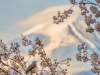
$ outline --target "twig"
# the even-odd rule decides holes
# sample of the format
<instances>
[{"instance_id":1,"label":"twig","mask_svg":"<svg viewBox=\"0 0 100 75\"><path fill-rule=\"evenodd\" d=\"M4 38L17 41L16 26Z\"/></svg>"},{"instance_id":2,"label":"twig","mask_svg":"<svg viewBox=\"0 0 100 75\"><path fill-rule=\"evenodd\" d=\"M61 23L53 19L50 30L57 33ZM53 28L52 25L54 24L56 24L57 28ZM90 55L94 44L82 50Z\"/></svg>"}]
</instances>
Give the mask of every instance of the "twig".
<instances>
[{"instance_id":1,"label":"twig","mask_svg":"<svg viewBox=\"0 0 100 75\"><path fill-rule=\"evenodd\" d=\"M12 69L21 74L22 73L12 67L8 65L1 61L0 63L1 63L6 66L8 66Z\"/></svg>"},{"instance_id":2,"label":"twig","mask_svg":"<svg viewBox=\"0 0 100 75\"><path fill-rule=\"evenodd\" d=\"M76 5L79 3L75 4L68 9L68 11Z\"/></svg>"},{"instance_id":3,"label":"twig","mask_svg":"<svg viewBox=\"0 0 100 75\"><path fill-rule=\"evenodd\" d=\"M7 75L9 75L6 71L0 68L0 70L1 70Z\"/></svg>"},{"instance_id":4,"label":"twig","mask_svg":"<svg viewBox=\"0 0 100 75\"><path fill-rule=\"evenodd\" d=\"M91 2L88 4L91 4L99 6L99 5L92 2L90 1L84 0L82 1ZM86 2L86 4L87 4L87 3Z\"/></svg>"}]
</instances>

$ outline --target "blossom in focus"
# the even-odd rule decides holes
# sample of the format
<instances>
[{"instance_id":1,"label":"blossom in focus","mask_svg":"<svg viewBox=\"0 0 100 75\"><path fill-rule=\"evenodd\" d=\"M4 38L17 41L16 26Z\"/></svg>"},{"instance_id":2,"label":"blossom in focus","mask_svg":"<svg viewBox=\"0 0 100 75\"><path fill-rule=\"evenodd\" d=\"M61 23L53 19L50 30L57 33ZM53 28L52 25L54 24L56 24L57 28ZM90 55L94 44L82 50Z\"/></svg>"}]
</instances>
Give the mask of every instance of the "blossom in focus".
<instances>
[{"instance_id":1,"label":"blossom in focus","mask_svg":"<svg viewBox=\"0 0 100 75\"><path fill-rule=\"evenodd\" d=\"M100 22L97 22L95 25L95 29L99 32L100 32Z\"/></svg>"},{"instance_id":2,"label":"blossom in focus","mask_svg":"<svg viewBox=\"0 0 100 75\"><path fill-rule=\"evenodd\" d=\"M77 53L76 56L77 61L82 61L81 53Z\"/></svg>"}]
</instances>

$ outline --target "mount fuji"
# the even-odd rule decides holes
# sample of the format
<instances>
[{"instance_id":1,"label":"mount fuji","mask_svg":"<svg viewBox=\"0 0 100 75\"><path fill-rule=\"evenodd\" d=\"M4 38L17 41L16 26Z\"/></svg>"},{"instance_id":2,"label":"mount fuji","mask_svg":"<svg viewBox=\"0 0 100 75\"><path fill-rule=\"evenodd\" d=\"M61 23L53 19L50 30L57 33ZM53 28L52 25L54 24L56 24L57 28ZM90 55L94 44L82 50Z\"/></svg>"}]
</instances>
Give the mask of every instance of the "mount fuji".
<instances>
[{"instance_id":1,"label":"mount fuji","mask_svg":"<svg viewBox=\"0 0 100 75\"><path fill-rule=\"evenodd\" d=\"M72 60L69 67L67 67L68 71L68 74L71 75L90 75L88 74L95 75L89 70L93 67L90 64L90 62L85 63L77 61L76 58L77 49L77 45L83 43L84 41L87 45L90 53L94 51L98 53L98 54L100 53L99 48L100 50L100 36L98 32L95 32L91 34L86 32L86 29L87 25L85 23L83 15L82 17L81 14L80 9L76 6L72 8L74 11L64 22L59 24L53 24L53 20L52 19L53 15L57 15L57 11L59 11L64 12L62 11L67 10L72 6L70 5L66 5L62 6L57 6L48 8L43 11L40 12L35 15L32 16L16 24L15 26L21 29L26 29L27 31L23 33L22 34L27 37L27 38L32 40L34 43L35 38L37 37L41 40L44 45L44 49L46 52L48 57L52 58L52 60L54 59L58 59L60 61L66 59L68 57L72 58ZM10 41L7 43L8 45L13 42L18 42L21 46L20 48L21 52L26 58L27 60L27 54L28 50L32 47L26 47L26 48L22 46L21 40L21 36L19 36L14 39ZM38 60L40 59L38 55L37 54L35 58L34 56L31 60ZM66 68L65 66L61 66L64 68Z\"/></svg>"}]
</instances>

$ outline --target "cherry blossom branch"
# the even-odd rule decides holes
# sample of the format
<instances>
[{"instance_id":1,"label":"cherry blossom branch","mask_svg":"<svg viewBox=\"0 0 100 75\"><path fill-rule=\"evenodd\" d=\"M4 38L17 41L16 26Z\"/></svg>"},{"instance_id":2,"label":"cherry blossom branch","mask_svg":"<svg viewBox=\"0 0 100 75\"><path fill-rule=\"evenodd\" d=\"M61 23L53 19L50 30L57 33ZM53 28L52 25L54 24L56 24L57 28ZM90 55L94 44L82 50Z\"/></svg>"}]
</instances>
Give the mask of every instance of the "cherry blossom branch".
<instances>
[{"instance_id":1,"label":"cherry blossom branch","mask_svg":"<svg viewBox=\"0 0 100 75\"><path fill-rule=\"evenodd\" d=\"M79 53L76 54L76 57L77 61L81 61L86 62L90 61L93 68L90 70L95 73L100 74L100 60L99 55L95 52L94 51L91 55L88 51L87 53L88 50L86 45L85 47L85 43L84 43L80 45L78 45L78 49ZM87 55L88 53L90 56L90 60L89 57Z\"/></svg>"},{"instance_id":2,"label":"cherry blossom branch","mask_svg":"<svg viewBox=\"0 0 100 75\"><path fill-rule=\"evenodd\" d=\"M56 62L52 63L50 58L47 58L46 54L43 47L45 45L41 43L43 41L39 40L38 36L35 41L35 45L33 44L31 40L29 40L25 37L22 35L21 34L22 38L22 43L24 46L28 46L31 45L33 49L31 50L29 50L29 55L35 56L35 54L36 54L40 55L42 62L41 60L41 64L40 62L42 68L41 73L43 71L43 67L44 68L48 67L53 75L54 73L55 75L56 68L55 67L59 64L66 64L62 62L64 61L62 61L58 63L54 63ZM70 60L69 58L65 61L67 61L66 65L68 66L71 64L68 64ZM66 69L64 72L67 71Z\"/></svg>"},{"instance_id":3,"label":"cherry blossom branch","mask_svg":"<svg viewBox=\"0 0 100 75\"><path fill-rule=\"evenodd\" d=\"M92 2L90 1L84 0L82 0L87 2L79 3L80 4L91 4L96 6L100 6L99 5Z\"/></svg>"},{"instance_id":4,"label":"cherry blossom branch","mask_svg":"<svg viewBox=\"0 0 100 75\"><path fill-rule=\"evenodd\" d=\"M72 4L74 5L67 10L63 10L65 11L61 14L59 10L58 12L58 15L57 16L53 16L53 18L54 22L52 23L59 24L61 21L61 23L65 21L63 20L66 19L70 16L68 15L73 13L73 12L72 8L76 5L79 5L79 7L81 10L81 14L84 16L86 24L87 24L88 28L86 28L86 32L92 33L93 32L95 31L93 30L100 32L100 22L97 22L96 19L93 19L93 15L95 18L99 18L100 16L100 10L99 9L100 5L100 1L96 0L97 4L90 1L84 0L79 1L81 2L77 2L74 0L70 0L71 4ZM90 6L90 10L89 11L85 5L89 5L88 4L92 5ZM94 28L89 25L91 25L94 24L95 26L95 28Z\"/></svg>"},{"instance_id":5,"label":"cherry blossom branch","mask_svg":"<svg viewBox=\"0 0 100 75\"><path fill-rule=\"evenodd\" d=\"M0 71L1 69L3 73L4 71L5 75L9 75L6 71L1 68L0 67Z\"/></svg>"},{"instance_id":6,"label":"cherry blossom branch","mask_svg":"<svg viewBox=\"0 0 100 75\"><path fill-rule=\"evenodd\" d=\"M4 64L2 65L8 66L15 71L21 74L19 71L12 67L8 65L1 61L0 63Z\"/></svg>"}]
</instances>

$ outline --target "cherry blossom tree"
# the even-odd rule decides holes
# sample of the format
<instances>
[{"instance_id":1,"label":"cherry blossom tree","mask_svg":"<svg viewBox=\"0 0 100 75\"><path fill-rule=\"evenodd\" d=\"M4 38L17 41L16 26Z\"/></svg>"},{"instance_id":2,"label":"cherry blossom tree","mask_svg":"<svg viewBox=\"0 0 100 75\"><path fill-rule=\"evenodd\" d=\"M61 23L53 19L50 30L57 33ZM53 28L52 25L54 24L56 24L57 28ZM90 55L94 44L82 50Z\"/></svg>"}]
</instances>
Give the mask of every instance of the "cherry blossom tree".
<instances>
[{"instance_id":1,"label":"cherry blossom tree","mask_svg":"<svg viewBox=\"0 0 100 75\"><path fill-rule=\"evenodd\" d=\"M90 0L69 0L72 5L72 7L71 7L67 10L63 10L65 11L61 13L59 10L57 16L53 16L53 18L54 22L52 23L57 24L58 24L62 22L65 22L63 21L72 15L69 14L71 14L75 11L71 9L73 8L73 7L77 5L81 10L81 14L84 18L85 22L87 26L86 31L87 32L91 33L95 31L100 32L100 22L97 21L100 16L100 0L95 0L95 2L93 2ZM90 61L93 68L92 67L91 71L98 74L99 75L100 75L100 61L99 54L95 52L94 51L91 55L88 51L88 48L85 43L80 44L82 45L78 45L78 49L77 47L78 53L77 52L76 56L77 61L83 61L84 63ZM89 8L86 6L89 5Z\"/></svg>"},{"instance_id":2,"label":"cherry blossom tree","mask_svg":"<svg viewBox=\"0 0 100 75\"><path fill-rule=\"evenodd\" d=\"M71 58L68 58L62 61L57 61L57 58L56 60L55 58L53 63L49 57L48 59L46 52L45 53L43 46L45 45L41 43L43 42L37 37L35 40L35 44L33 44L31 40L28 40L25 36L21 35L22 37L22 42L23 46L31 46L32 48L30 51L29 49L28 56L29 54L29 58L26 62L25 59L24 61L25 57L21 55L19 47L21 46L17 43L11 43L11 47L9 48L8 49L5 43L4 45L4 43L1 39L0 42L0 75L22 75L24 74L29 75L33 75L35 73L37 75L62 75L60 74L64 75L67 75L67 69L63 69L59 66L62 64L66 64L64 65L70 66L70 63L69 63L71 60ZM40 57L40 61L41 59L40 66L43 68L41 69L40 70L36 64L36 62L37 62L39 61L34 61L33 59L33 61L29 66L28 63L30 63L29 59L32 58L34 58L37 53ZM4 61L7 61L7 63L4 63ZM60 70L57 69L60 67ZM48 68L48 70L44 69L47 68ZM9 61L10 59L10 63Z\"/></svg>"},{"instance_id":3,"label":"cherry blossom tree","mask_svg":"<svg viewBox=\"0 0 100 75\"><path fill-rule=\"evenodd\" d=\"M85 22L87 25L86 32L90 32L90 33L94 32L95 29L96 31L100 32L100 22L97 21L97 20L100 16L100 8L99 10L100 6L100 0L95 0L95 3L91 2L91 0L90 1L86 0L70 0L70 1L73 6L67 10L63 10L65 11L61 13L59 10L57 16L53 16L53 18L54 22L52 23L58 24L62 22L65 22L63 21L69 17L71 16L68 16L74 12L72 9L75 5L79 6L79 7L81 10L81 14L84 16ZM90 5L89 9L88 7L87 9L87 5ZM94 25L94 28L91 26Z\"/></svg>"},{"instance_id":4,"label":"cherry blossom tree","mask_svg":"<svg viewBox=\"0 0 100 75\"><path fill-rule=\"evenodd\" d=\"M76 56L77 61L83 61L84 63L90 61L91 64L93 68L92 67L91 71L98 74L99 75L100 73L100 61L99 54L95 52L94 51L91 55L88 51L88 48L85 43L80 44L82 45L78 45L78 49L77 47L78 53L77 52Z\"/></svg>"}]
</instances>

